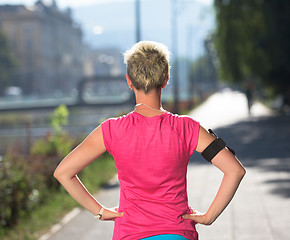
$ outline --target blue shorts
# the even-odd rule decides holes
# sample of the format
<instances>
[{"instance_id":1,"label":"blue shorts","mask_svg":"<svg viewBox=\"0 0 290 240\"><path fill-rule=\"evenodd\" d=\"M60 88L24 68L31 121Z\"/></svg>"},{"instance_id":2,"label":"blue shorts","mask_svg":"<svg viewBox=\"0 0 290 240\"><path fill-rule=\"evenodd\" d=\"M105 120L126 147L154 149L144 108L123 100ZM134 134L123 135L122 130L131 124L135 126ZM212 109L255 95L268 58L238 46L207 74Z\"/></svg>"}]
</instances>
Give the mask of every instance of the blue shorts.
<instances>
[{"instance_id":1,"label":"blue shorts","mask_svg":"<svg viewBox=\"0 0 290 240\"><path fill-rule=\"evenodd\" d=\"M184 237L180 235L172 234L161 234L163 235L158 235L146 238L141 239L144 240L189 240Z\"/></svg>"}]
</instances>

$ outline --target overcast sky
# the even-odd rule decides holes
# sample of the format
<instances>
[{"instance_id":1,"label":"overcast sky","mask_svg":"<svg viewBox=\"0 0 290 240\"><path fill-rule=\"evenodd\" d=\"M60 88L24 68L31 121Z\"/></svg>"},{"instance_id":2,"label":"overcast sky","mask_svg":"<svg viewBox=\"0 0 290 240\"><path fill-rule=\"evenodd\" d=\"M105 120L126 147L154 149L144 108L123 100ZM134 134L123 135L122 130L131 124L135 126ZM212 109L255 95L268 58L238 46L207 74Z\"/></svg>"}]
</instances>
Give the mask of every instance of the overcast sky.
<instances>
[{"instance_id":1,"label":"overcast sky","mask_svg":"<svg viewBox=\"0 0 290 240\"><path fill-rule=\"evenodd\" d=\"M59 7L64 8L69 7L74 8L78 7L87 6L91 5L108 3L115 2L131 2L135 0L58 0L56 1ZM35 0L0 0L0 4L17 4L32 5L37 1ZM202 3L206 5L208 5L212 4L213 0L187 0L185 1L190 1ZM45 0L43 1L49 2L53 1L51 0Z\"/></svg>"}]
</instances>

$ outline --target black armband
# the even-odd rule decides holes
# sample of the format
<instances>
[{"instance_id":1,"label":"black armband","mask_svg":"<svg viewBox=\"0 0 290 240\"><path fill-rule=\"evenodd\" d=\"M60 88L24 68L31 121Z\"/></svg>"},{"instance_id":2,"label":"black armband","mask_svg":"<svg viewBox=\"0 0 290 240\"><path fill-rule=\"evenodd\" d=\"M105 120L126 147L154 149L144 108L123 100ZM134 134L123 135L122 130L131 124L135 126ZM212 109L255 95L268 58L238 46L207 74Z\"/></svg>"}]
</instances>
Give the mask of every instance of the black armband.
<instances>
[{"instance_id":1,"label":"black armband","mask_svg":"<svg viewBox=\"0 0 290 240\"><path fill-rule=\"evenodd\" d=\"M223 139L217 137L217 135L210 129L209 128L208 132L216 138L213 142L209 144L201 154L208 162L211 162L214 157L224 148L227 147L231 153L232 152L235 156L235 151L227 146Z\"/></svg>"}]
</instances>

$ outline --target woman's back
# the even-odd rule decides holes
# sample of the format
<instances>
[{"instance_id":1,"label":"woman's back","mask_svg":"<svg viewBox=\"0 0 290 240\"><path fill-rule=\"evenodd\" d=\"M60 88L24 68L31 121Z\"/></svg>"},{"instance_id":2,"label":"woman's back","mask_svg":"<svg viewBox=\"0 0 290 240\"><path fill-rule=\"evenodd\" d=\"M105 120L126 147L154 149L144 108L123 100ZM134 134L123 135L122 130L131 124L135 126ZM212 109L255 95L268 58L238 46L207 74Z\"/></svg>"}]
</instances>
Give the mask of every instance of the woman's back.
<instances>
[{"instance_id":1,"label":"woman's back","mask_svg":"<svg viewBox=\"0 0 290 240\"><path fill-rule=\"evenodd\" d=\"M124 212L124 216L120 219L116 219L114 237L116 239L138 239L154 235L155 233L162 234L180 234L189 239L196 239L196 232L192 222L183 220L181 216L186 213L190 213L186 191L186 172L189 159L197 144L199 124L190 118L166 113L149 118L135 112L132 112L127 115L120 118L106 120L102 125L103 139L108 152L111 153L115 160L121 189L119 211Z\"/></svg>"}]
</instances>

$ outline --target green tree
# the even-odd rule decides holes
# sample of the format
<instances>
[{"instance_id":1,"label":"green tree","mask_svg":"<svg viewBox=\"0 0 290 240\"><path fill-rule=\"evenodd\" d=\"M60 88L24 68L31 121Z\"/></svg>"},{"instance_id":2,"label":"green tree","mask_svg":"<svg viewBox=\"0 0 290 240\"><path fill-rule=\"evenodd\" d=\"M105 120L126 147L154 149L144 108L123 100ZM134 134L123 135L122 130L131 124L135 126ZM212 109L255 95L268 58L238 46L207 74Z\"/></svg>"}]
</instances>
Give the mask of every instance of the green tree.
<instances>
[{"instance_id":1,"label":"green tree","mask_svg":"<svg viewBox=\"0 0 290 240\"><path fill-rule=\"evenodd\" d=\"M263 6L263 10L265 22L266 29L264 37L260 43L260 47L265 53L267 60L268 65L267 72L263 75L264 81L276 91L274 92L282 93L290 97L290 67L289 69L290 58L290 2L282 0L277 0L273 1L264 1Z\"/></svg>"},{"instance_id":2,"label":"green tree","mask_svg":"<svg viewBox=\"0 0 290 240\"><path fill-rule=\"evenodd\" d=\"M269 1L257 0L215 0L217 27L215 37L215 43L220 62L220 73L222 78L230 82L242 84L245 81L251 80L257 84L261 84L272 89L277 93L283 93L285 89L290 89L290 68L286 66L289 64L290 18L290 2L282 0Z\"/></svg>"},{"instance_id":3,"label":"green tree","mask_svg":"<svg viewBox=\"0 0 290 240\"><path fill-rule=\"evenodd\" d=\"M5 35L0 30L0 96L3 92L4 88L10 85L14 84L12 77L13 77L13 72L16 65L15 59L13 58L9 45L8 40L7 40Z\"/></svg>"}]
</instances>

